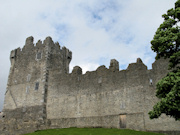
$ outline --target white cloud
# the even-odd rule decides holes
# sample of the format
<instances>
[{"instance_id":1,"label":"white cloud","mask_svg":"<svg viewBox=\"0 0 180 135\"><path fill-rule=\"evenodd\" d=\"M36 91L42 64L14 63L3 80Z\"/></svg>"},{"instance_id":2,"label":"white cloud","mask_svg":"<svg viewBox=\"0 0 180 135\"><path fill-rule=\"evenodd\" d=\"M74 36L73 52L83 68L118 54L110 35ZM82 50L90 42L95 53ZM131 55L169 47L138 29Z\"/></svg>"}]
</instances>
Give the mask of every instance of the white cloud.
<instances>
[{"instance_id":1,"label":"white cloud","mask_svg":"<svg viewBox=\"0 0 180 135\"><path fill-rule=\"evenodd\" d=\"M1 83L0 88L0 111L2 108L2 101L5 91L7 78L10 66L9 55L11 50L19 47L23 47L25 40L28 36L34 36L36 43L39 39L44 40L46 36L51 36L55 42L58 41L62 45L70 49L73 53L73 59L70 67L71 69L76 65L83 67L83 73L87 70L95 70L98 66L104 64L108 68L111 59L115 58L119 61L121 69L126 67L131 62L135 62L137 57L141 57L144 62L149 68L154 59L154 54L150 48L150 43L157 28L163 20L162 20L161 15L165 13L169 9L173 7L176 0L130 0L126 1L122 0L66 0L28 0L24 1L20 0L0 0L0 19L1 17L0 26L0 68L1 68L0 75L0 79Z\"/></svg>"}]
</instances>

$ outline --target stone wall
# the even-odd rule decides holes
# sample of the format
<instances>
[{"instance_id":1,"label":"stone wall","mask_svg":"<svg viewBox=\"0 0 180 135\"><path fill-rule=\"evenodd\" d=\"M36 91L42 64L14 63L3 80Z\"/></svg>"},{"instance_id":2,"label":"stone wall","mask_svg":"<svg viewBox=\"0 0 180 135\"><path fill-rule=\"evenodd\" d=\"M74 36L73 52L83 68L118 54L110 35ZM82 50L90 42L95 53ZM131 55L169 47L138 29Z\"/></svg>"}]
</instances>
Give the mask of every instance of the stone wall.
<instances>
[{"instance_id":1,"label":"stone wall","mask_svg":"<svg viewBox=\"0 0 180 135\"><path fill-rule=\"evenodd\" d=\"M180 123L175 121L174 119L163 116L161 118L154 120L149 120L148 112L152 109L153 106L158 100L155 95L155 85L159 79L166 75L168 66L166 60L161 60L154 62L152 70L148 70L141 60L142 59L137 59L137 63L133 63L128 66L127 70L119 71L116 66L119 65L116 60L112 60L108 70L105 66L101 66L95 71L85 73L87 74L82 74L82 71L80 67L76 66L73 70L71 74L63 74L49 71L49 75L47 105L47 119L54 121L58 121L63 119L70 120L67 118L75 119L77 122L73 122L74 126L78 126L78 120L83 118L85 123L81 122L80 126L105 127L111 127L109 122L109 125L103 124L102 119L107 116L115 116L116 120L112 119L109 121L115 121L113 127L120 128L120 115L125 113L126 117L126 127L131 129L142 130L154 131L161 130L159 131L179 130L179 125ZM166 126L168 122L171 126Z\"/></svg>"},{"instance_id":2,"label":"stone wall","mask_svg":"<svg viewBox=\"0 0 180 135\"><path fill-rule=\"evenodd\" d=\"M37 130L42 130L48 128L45 126L49 124L48 123L45 119L45 116L43 111L42 110L43 106L31 106L33 107L29 107L23 108L25 107L19 108L17 108L13 110L5 110L3 116L3 117L0 121L0 134L3 135L18 135L33 132Z\"/></svg>"}]
</instances>

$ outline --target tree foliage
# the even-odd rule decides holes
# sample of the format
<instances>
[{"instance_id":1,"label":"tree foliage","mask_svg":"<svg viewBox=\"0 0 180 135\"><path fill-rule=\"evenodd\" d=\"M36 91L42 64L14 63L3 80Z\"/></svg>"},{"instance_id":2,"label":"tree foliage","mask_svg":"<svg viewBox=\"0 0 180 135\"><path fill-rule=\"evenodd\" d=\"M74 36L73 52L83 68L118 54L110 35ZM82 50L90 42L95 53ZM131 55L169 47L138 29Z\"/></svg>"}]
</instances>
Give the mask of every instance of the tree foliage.
<instances>
[{"instance_id":1,"label":"tree foliage","mask_svg":"<svg viewBox=\"0 0 180 135\"><path fill-rule=\"evenodd\" d=\"M161 15L164 19L164 21L157 30L152 41L151 42L152 46L151 47L154 52L156 52L156 59L164 58L168 58L169 60L169 72L166 77L162 78L157 84L157 88L156 95L160 100L153 108L153 110L149 112L150 117L151 119L156 118L157 118L163 113L164 113L173 117L177 120L180 120L180 26L179 28L180 20L180 0L177 0L176 4L175 2L175 7L167 11L167 14Z\"/></svg>"},{"instance_id":2,"label":"tree foliage","mask_svg":"<svg viewBox=\"0 0 180 135\"><path fill-rule=\"evenodd\" d=\"M173 117L177 120L180 120L180 71L176 71L178 72L169 72L167 76L160 80L157 84L157 90L156 95L160 100L161 98L160 102L159 102L153 107L153 111L150 111L150 118L157 118L163 113L164 113Z\"/></svg>"}]
</instances>

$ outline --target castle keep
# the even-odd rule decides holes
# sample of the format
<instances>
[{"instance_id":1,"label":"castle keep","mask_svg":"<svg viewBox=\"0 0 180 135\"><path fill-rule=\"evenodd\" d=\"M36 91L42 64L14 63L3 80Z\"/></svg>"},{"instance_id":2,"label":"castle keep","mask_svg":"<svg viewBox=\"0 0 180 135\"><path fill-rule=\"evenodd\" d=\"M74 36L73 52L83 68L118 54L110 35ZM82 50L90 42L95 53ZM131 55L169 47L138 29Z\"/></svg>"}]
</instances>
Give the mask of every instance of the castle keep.
<instances>
[{"instance_id":1,"label":"castle keep","mask_svg":"<svg viewBox=\"0 0 180 135\"><path fill-rule=\"evenodd\" d=\"M21 49L19 48L12 51L10 55L11 65L5 97L3 112L3 115L0 121L0 135L17 135L35 131L36 130L55 128L82 127L95 127L118 128L125 128L146 131L161 131L169 133L172 132L180 133L180 122L176 121L172 118L163 115L157 119L150 120L148 114L154 105L158 100L155 95L156 90L155 86L156 82L167 74L168 64L166 60L162 59L154 62L151 70L148 70L146 65L138 58L136 63L129 64L128 69L119 71L119 63L116 59L111 60L109 68L102 66L98 67L96 71L88 72L82 75L82 69L78 66L74 67L72 73L69 73L69 65L72 58L72 52L65 47L61 48L58 43L54 43L50 37L48 37L43 41L38 41L35 46L33 42L33 36L26 39L25 46Z\"/></svg>"}]
</instances>

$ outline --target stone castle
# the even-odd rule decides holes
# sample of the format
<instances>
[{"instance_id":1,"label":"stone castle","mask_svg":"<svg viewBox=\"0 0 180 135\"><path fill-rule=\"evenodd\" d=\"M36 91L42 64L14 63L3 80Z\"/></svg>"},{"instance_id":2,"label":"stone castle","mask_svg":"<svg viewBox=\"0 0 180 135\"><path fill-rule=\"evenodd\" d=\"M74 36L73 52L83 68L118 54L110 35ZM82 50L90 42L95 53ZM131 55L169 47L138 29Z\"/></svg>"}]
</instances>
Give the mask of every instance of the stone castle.
<instances>
[{"instance_id":1,"label":"stone castle","mask_svg":"<svg viewBox=\"0 0 180 135\"><path fill-rule=\"evenodd\" d=\"M59 44L52 41L51 37L47 37L43 42L39 40L34 46L33 37L27 37L25 45L22 49L19 48L11 51L10 57L11 65L5 98L2 118L0 120L0 135L17 135L32 132L37 130L55 128L82 127L94 127L117 128L125 128L146 131L164 132L178 134L180 133L180 122L164 115L157 119L150 120L148 114L158 100L155 95L156 90L155 86L156 82L167 74L168 62L163 59L154 62L151 70L148 70L146 64L145 66L140 58L138 58L136 63L129 64L128 69L119 71L119 63L116 59L111 60L109 68L102 66L98 67L96 71L88 72L82 75L82 69L78 66L74 66L72 73L69 73L69 65L72 58L72 52L65 47L61 48Z\"/></svg>"}]
</instances>

